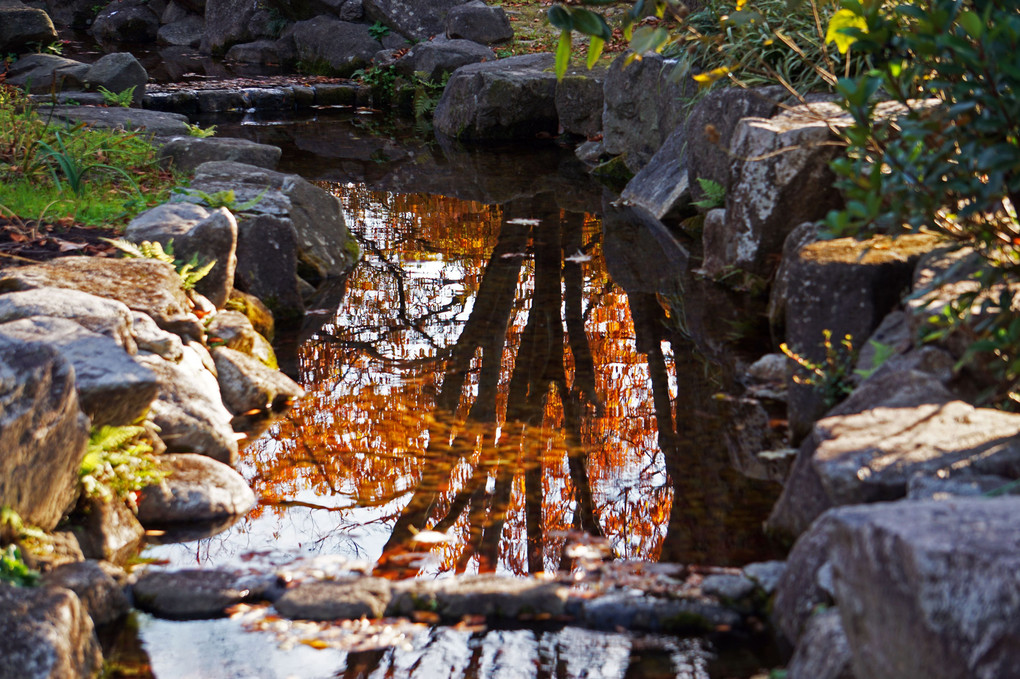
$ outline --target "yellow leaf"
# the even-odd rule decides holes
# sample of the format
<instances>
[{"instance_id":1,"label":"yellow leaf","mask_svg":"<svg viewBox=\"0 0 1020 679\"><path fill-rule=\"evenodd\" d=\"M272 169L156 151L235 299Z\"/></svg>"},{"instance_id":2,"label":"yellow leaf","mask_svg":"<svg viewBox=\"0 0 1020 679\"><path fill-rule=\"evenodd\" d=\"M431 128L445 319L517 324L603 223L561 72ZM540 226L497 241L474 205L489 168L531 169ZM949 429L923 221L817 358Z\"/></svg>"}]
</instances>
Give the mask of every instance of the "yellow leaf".
<instances>
[{"instance_id":1,"label":"yellow leaf","mask_svg":"<svg viewBox=\"0 0 1020 679\"><path fill-rule=\"evenodd\" d=\"M310 647L320 650L328 648L329 644L324 641L319 639L310 638L308 639L302 639L301 643Z\"/></svg>"},{"instance_id":2,"label":"yellow leaf","mask_svg":"<svg viewBox=\"0 0 1020 679\"><path fill-rule=\"evenodd\" d=\"M742 11L746 5L747 4L747 0L737 0L735 8L735 11Z\"/></svg>"},{"instance_id":3,"label":"yellow leaf","mask_svg":"<svg viewBox=\"0 0 1020 679\"><path fill-rule=\"evenodd\" d=\"M720 79L728 75L731 71L731 69L727 67L719 67L709 71L693 75L692 77L699 86L704 87L709 86Z\"/></svg>"},{"instance_id":4,"label":"yellow leaf","mask_svg":"<svg viewBox=\"0 0 1020 679\"><path fill-rule=\"evenodd\" d=\"M864 18L847 9L841 9L834 14L830 20L827 30L825 40L827 44L835 42L840 54L846 54L850 47L858 39L844 33L844 29L857 28L863 32L867 32L867 24Z\"/></svg>"}]
</instances>

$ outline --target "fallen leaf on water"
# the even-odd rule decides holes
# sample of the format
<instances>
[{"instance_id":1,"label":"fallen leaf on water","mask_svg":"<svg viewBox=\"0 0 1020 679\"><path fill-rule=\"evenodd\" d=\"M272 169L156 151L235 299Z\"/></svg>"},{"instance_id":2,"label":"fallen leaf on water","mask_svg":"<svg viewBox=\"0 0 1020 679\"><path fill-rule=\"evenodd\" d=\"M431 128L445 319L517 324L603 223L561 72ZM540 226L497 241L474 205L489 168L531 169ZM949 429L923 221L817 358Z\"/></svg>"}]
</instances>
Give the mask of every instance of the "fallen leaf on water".
<instances>
[{"instance_id":1,"label":"fallen leaf on water","mask_svg":"<svg viewBox=\"0 0 1020 679\"><path fill-rule=\"evenodd\" d=\"M301 642L303 644L309 646L318 650L329 648L329 644L323 640L317 639L302 639Z\"/></svg>"}]
</instances>

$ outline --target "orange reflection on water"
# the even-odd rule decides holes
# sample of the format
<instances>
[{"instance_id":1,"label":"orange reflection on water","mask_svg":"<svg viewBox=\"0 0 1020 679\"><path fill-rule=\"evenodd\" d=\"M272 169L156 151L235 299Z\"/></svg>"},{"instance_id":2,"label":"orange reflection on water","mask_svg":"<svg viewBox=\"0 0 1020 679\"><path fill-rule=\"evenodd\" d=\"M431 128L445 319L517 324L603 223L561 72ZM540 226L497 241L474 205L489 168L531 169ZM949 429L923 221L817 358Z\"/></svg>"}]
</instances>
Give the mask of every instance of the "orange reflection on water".
<instances>
[{"instance_id":1,"label":"orange reflection on water","mask_svg":"<svg viewBox=\"0 0 1020 679\"><path fill-rule=\"evenodd\" d=\"M300 351L301 375L309 395L247 451L262 504L256 511L282 513L295 504L343 514L353 508L375 508L374 520L392 527L379 564L400 577L419 572L421 553L431 552L430 572L505 570L524 573L570 566L560 552L568 530L607 536L619 556L657 558L672 501L660 453L647 365L634 349L634 330L625 295L610 283L601 256L601 223L590 215L564 212L541 200L503 208L436 196L375 193L361 187L332 185L361 238L366 257L349 282L343 306Z\"/></svg>"}]
</instances>

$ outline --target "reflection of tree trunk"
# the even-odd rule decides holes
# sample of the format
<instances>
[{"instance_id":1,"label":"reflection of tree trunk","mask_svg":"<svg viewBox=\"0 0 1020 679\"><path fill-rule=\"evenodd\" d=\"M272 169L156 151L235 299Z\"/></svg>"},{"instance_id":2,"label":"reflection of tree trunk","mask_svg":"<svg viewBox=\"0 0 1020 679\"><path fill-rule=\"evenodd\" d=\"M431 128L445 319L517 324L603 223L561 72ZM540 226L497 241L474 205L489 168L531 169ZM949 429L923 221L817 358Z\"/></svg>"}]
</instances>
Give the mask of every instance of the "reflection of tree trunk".
<instances>
[{"instance_id":1,"label":"reflection of tree trunk","mask_svg":"<svg viewBox=\"0 0 1020 679\"><path fill-rule=\"evenodd\" d=\"M495 479L494 490L487 518L477 552L480 573L494 572L498 562L499 544L510 501L517 460L515 455L505 457L501 456Z\"/></svg>"},{"instance_id":2,"label":"reflection of tree trunk","mask_svg":"<svg viewBox=\"0 0 1020 679\"><path fill-rule=\"evenodd\" d=\"M389 651L389 649L384 648L375 650L347 653L345 667L342 673L335 675L340 679L366 679L376 671L379 667L381 662Z\"/></svg>"}]
</instances>

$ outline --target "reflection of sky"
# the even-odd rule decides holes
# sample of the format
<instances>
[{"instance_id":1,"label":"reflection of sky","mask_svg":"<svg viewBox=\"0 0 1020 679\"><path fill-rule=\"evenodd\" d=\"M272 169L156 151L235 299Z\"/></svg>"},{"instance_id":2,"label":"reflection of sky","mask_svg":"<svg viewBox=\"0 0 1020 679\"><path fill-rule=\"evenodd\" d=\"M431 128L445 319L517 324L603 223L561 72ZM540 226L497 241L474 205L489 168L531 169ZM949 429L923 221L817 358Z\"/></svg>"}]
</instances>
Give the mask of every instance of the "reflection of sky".
<instances>
[{"instance_id":1,"label":"reflection of sky","mask_svg":"<svg viewBox=\"0 0 1020 679\"><path fill-rule=\"evenodd\" d=\"M303 384L311 394L301 409L301 425L289 428L278 424L244 451L242 471L258 490L270 486L293 506L264 508L256 517L243 520L225 534L196 543L149 549L149 555L179 565L248 563L242 557L255 553L254 561L285 563L289 557L322 553L372 561L380 555L393 519L407 501L419 476L384 479L390 499L374 507L357 507L361 478L336 478L325 484L317 466L278 465L302 445L294 439L312 426L323 433L310 446L329 468L333 455L392 476L399 470L366 463L366 455L395 453L408 456L405 469L414 470L430 436L426 423L410 425L404 442L390 440L380 428L378 402L366 399L359 407L357 393L370 393L383 401L392 416L408 393L419 394L407 408L409 417L428 415L441 380L442 362L428 360L455 345L474 307L477 289L499 230L498 208L487 219L444 231L412 211L395 209L393 194L374 194L356 186L337 187L353 229L361 237L365 258L349 282L344 303L315 340L302 347ZM666 527L647 522L648 515L667 516L670 495L656 438L647 366L635 356L625 295L616 290L595 298L606 280L597 257L585 263L585 324L595 361L597 390L607 398L603 417L586 417L582 434L592 455L588 469L600 519L618 554L653 559ZM514 358L532 305L534 264L524 258L501 369L504 390L513 368ZM544 505L569 518L575 508L565 456L545 466ZM523 482L518 478L502 540L507 559L526 562L523 545L507 541L512 533L523 535ZM442 207L478 215L480 207L430 196ZM457 491L470 476L470 465L462 460L450 490ZM558 434L541 446L562 457L565 444ZM470 398L478 393L478 373L469 374L464 393ZM451 529L451 535L467 535L466 513ZM264 476L269 468L286 469L287 479ZM376 355L350 349L356 342L372 348ZM597 222L585 234L586 240L598 240ZM546 554L547 567L555 567L559 557Z\"/></svg>"}]
</instances>

